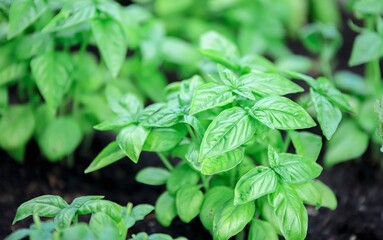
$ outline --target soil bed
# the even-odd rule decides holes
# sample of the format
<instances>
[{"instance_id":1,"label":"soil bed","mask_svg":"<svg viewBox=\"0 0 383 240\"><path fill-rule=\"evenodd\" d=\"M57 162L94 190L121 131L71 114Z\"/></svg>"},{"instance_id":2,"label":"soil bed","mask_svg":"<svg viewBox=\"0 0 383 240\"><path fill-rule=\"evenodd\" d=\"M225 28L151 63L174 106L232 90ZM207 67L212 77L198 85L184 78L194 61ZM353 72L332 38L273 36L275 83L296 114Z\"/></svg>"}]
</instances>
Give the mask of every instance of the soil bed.
<instances>
[{"instance_id":1,"label":"soil bed","mask_svg":"<svg viewBox=\"0 0 383 240\"><path fill-rule=\"evenodd\" d=\"M92 174L85 175L83 171L105 142L99 135L95 140L92 151L87 151L87 157L77 154L75 167L71 169L58 164L53 164L41 159L40 154L35 151L36 147L33 143L28 149L26 164L20 165L15 162L3 152L0 152L1 159L0 164L0 210L1 214L0 229L0 240L17 228L29 226L31 219L25 220L15 226L11 225L17 207L22 203L34 197L44 194L56 194L62 196L65 200L70 201L75 197L83 195L103 195L109 200L115 201L120 204L125 204L129 201L134 204L145 203L154 204L156 199L164 188L147 186L135 182L134 177L137 171L146 166L161 165L155 155L145 153L137 166L126 159ZM357 161L352 161L334 167L330 169L325 169L320 179L330 186L336 193L339 204L336 212L321 208L318 212L313 208L309 208L309 227L307 239L364 239L369 240L380 239L383 234L383 174L380 169L367 161L363 164ZM150 233L159 232L168 233L174 236L185 236L192 240L211 239L210 235L202 228L199 220L195 220L190 224L183 224L177 219L170 228L164 228L158 224L152 213L145 220L140 222L132 229L131 234L143 231Z\"/></svg>"}]
</instances>

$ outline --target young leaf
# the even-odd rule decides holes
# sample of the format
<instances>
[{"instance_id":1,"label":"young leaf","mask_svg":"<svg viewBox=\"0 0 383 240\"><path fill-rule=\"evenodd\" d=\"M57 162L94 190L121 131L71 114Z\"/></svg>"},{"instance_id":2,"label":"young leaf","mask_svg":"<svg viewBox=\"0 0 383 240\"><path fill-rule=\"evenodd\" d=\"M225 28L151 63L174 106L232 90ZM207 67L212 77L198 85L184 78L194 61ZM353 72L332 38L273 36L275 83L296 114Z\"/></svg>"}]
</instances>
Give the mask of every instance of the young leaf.
<instances>
[{"instance_id":1,"label":"young leaf","mask_svg":"<svg viewBox=\"0 0 383 240\"><path fill-rule=\"evenodd\" d=\"M155 205L155 209L156 217L160 224L166 227L170 226L171 223L176 216L177 216L177 212L175 200L168 192L164 192L157 200Z\"/></svg>"},{"instance_id":2,"label":"young leaf","mask_svg":"<svg viewBox=\"0 0 383 240\"><path fill-rule=\"evenodd\" d=\"M104 148L96 157L92 162L85 170L84 172L87 173L92 172L105 167L119 160L125 156L124 152L121 150L117 143L118 142L113 141Z\"/></svg>"},{"instance_id":3,"label":"young leaf","mask_svg":"<svg viewBox=\"0 0 383 240\"><path fill-rule=\"evenodd\" d=\"M256 240L260 239L269 240L278 240L278 236L273 226L269 223L267 221L259 220L254 219L251 223L249 233L248 240Z\"/></svg>"},{"instance_id":4,"label":"young leaf","mask_svg":"<svg viewBox=\"0 0 383 240\"><path fill-rule=\"evenodd\" d=\"M322 201L322 197L321 194L318 189L314 183L315 182L306 182L300 184L294 185L296 191L298 195L302 200L305 204L309 204L317 207L321 206Z\"/></svg>"},{"instance_id":5,"label":"young leaf","mask_svg":"<svg viewBox=\"0 0 383 240\"><path fill-rule=\"evenodd\" d=\"M96 13L96 8L92 1L83 0L81 1L71 2L64 6L58 14L44 27L43 32L51 32L63 30L80 24L88 21L95 17Z\"/></svg>"},{"instance_id":6,"label":"young leaf","mask_svg":"<svg viewBox=\"0 0 383 240\"><path fill-rule=\"evenodd\" d=\"M69 74L73 68L70 57L65 53L54 52L50 52L39 56L35 58L31 61L31 68L32 74L35 79L38 88L50 108L55 110L61 103L64 96L70 88L72 81Z\"/></svg>"},{"instance_id":7,"label":"young leaf","mask_svg":"<svg viewBox=\"0 0 383 240\"><path fill-rule=\"evenodd\" d=\"M30 106L26 105L12 105L5 109L0 120L0 146L7 150L14 150L18 148L23 147L28 142L32 135L35 127L35 120L33 112Z\"/></svg>"},{"instance_id":8,"label":"young leaf","mask_svg":"<svg viewBox=\"0 0 383 240\"><path fill-rule=\"evenodd\" d=\"M214 218L213 237L214 239L221 240L229 239L230 237L234 236L243 230L247 224L251 221L254 215L255 211L255 204L252 202L240 205L234 205L232 198L225 203L223 207Z\"/></svg>"},{"instance_id":9,"label":"young leaf","mask_svg":"<svg viewBox=\"0 0 383 240\"><path fill-rule=\"evenodd\" d=\"M188 223L198 215L200 211L203 201L203 194L201 190L200 192L200 186L187 185L180 188L176 195L176 204L177 212L180 218L183 222Z\"/></svg>"},{"instance_id":10,"label":"young leaf","mask_svg":"<svg viewBox=\"0 0 383 240\"><path fill-rule=\"evenodd\" d=\"M135 163L137 163L144 144L149 133L149 132L150 131L143 127L136 125L130 125L121 130L117 136L116 140L119 146L128 157Z\"/></svg>"},{"instance_id":11,"label":"young leaf","mask_svg":"<svg viewBox=\"0 0 383 240\"><path fill-rule=\"evenodd\" d=\"M109 216L102 212L99 212L92 214L89 224L90 229L94 232L98 239L117 239L121 238L116 222L111 218Z\"/></svg>"},{"instance_id":12,"label":"young leaf","mask_svg":"<svg viewBox=\"0 0 383 240\"><path fill-rule=\"evenodd\" d=\"M274 211L279 228L283 235L287 240L301 240L305 239L307 232L308 218L307 211L305 207L299 197L291 185L283 184L274 193L270 195L269 201L272 205L274 207Z\"/></svg>"},{"instance_id":13,"label":"young leaf","mask_svg":"<svg viewBox=\"0 0 383 240\"><path fill-rule=\"evenodd\" d=\"M142 204L135 206L132 211L132 214L134 218L136 221L143 220L148 214L154 210L154 207L152 205L146 204Z\"/></svg>"},{"instance_id":14,"label":"young leaf","mask_svg":"<svg viewBox=\"0 0 383 240\"><path fill-rule=\"evenodd\" d=\"M271 97L266 97L260 100L252 107L250 112L253 117L272 129L279 129L283 130L308 128L312 127L316 125L315 123L306 111L300 106L294 102L289 99L284 97L274 96L269 96Z\"/></svg>"},{"instance_id":15,"label":"young leaf","mask_svg":"<svg viewBox=\"0 0 383 240\"><path fill-rule=\"evenodd\" d=\"M252 91L261 96L283 95L293 93L302 92L303 90L302 88L291 81L285 78L278 74L268 73L250 73L243 76L239 79L240 88L248 88Z\"/></svg>"},{"instance_id":16,"label":"young leaf","mask_svg":"<svg viewBox=\"0 0 383 240\"><path fill-rule=\"evenodd\" d=\"M90 240L93 239L97 239L93 232L91 230L86 224L82 223L75 225L65 229L62 231L62 235L61 240L65 240L82 239Z\"/></svg>"},{"instance_id":17,"label":"young leaf","mask_svg":"<svg viewBox=\"0 0 383 240\"><path fill-rule=\"evenodd\" d=\"M369 137L367 133L362 130L353 120L348 119L343 121L340 125L338 130L333 137L328 143L324 159L326 166L333 166L333 165L347 160L356 158L361 156L366 150L368 146L369 141Z\"/></svg>"},{"instance_id":18,"label":"young leaf","mask_svg":"<svg viewBox=\"0 0 383 240\"><path fill-rule=\"evenodd\" d=\"M247 173L240 178L236 185L235 190L234 204L237 205L246 203L254 200L267 194L274 192L277 186L278 179L276 173L271 169L267 167L258 166Z\"/></svg>"},{"instance_id":19,"label":"young leaf","mask_svg":"<svg viewBox=\"0 0 383 240\"><path fill-rule=\"evenodd\" d=\"M118 117L113 117L102 122L94 126L94 129L101 131L105 131L114 130L124 127L130 124L134 123L134 121L131 116L116 116Z\"/></svg>"},{"instance_id":20,"label":"young leaf","mask_svg":"<svg viewBox=\"0 0 383 240\"><path fill-rule=\"evenodd\" d=\"M136 181L144 184L156 186L165 184L170 175L169 171L165 169L161 168L151 167L147 167L137 173L136 177Z\"/></svg>"},{"instance_id":21,"label":"young leaf","mask_svg":"<svg viewBox=\"0 0 383 240\"><path fill-rule=\"evenodd\" d=\"M332 137L336 130L342 118L342 114L338 107L334 106L327 98L322 95L311 89L311 97L316 113L319 123L323 133L328 140Z\"/></svg>"},{"instance_id":22,"label":"young leaf","mask_svg":"<svg viewBox=\"0 0 383 240\"><path fill-rule=\"evenodd\" d=\"M335 210L337 207L337 199L335 195L331 189L326 185L322 182L318 180L314 180L313 183L315 186L319 191L321 195L321 206L326 207L332 210Z\"/></svg>"},{"instance_id":23,"label":"young leaf","mask_svg":"<svg viewBox=\"0 0 383 240\"><path fill-rule=\"evenodd\" d=\"M301 132L293 131L289 133L293 144L297 154L303 156L308 159L315 161L317 160L321 150L322 146L322 138L319 136L309 132Z\"/></svg>"},{"instance_id":24,"label":"young leaf","mask_svg":"<svg viewBox=\"0 0 383 240\"><path fill-rule=\"evenodd\" d=\"M207 83L200 86L195 90L191 104L189 114L192 115L210 109L226 105L234 101L235 97L227 86L216 85L215 83Z\"/></svg>"},{"instance_id":25,"label":"young leaf","mask_svg":"<svg viewBox=\"0 0 383 240\"><path fill-rule=\"evenodd\" d=\"M91 28L102 57L106 64L112 76L115 78L118 74L123 63L125 59L127 48L125 37L123 31L118 22L113 19L110 18L106 19L96 19L92 20Z\"/></svg>"},{"instance_id":26,"label":"young leaf","mask_svg":"<svg viewBox=\"0 0 383 240\"><path fill-rule=\"evenodd\" d=\"M255 131L255 126L254 122L245 110L239 107L233 107L222 112L217 116L209 126L205 133L204 137L201 144L200 151L199 159L203 160L207 158L210 158L221 155L226 152L230 151L237 148L246 142L254 135Z\"/></svg>"},{"instance_id":27,"label":"young leaf","mask_svg":"<svg viewBox=\"0 0 383 240\"><path fill-rule=\"evenodd\" d=\"M233 198L233 192L230 188L222 186L220 186L209 189L205 195L203 203L201 208L200 215L200 219L203 225L207 230L212 231L213 229L213 224L214 218L218 212L222 209L225 203L229 200Z\"/></svg>"},{"instance_id":28,"label":"young leaf","mask_svg":"<svg viewBox=\"0 0 383 240\"><path fill-rule=\"evenodd\" d=\"M81 129L78 122L71 117L61 117L55 119L50 122L41 136L38 140L39 145L44 154L48 159L52 161L56 161L73 152L77 147L80 143L82 138L82 134Z\"/></svg>"},{"instance_id":29,"label":"young leaf","mask_svg":"<svg viewBox=\"0 0 383 240\"><path fill-rule=\"evenodd\" d=\"M69 207L61 210L54 218L54 222L56 229L62 230L69 227L72 221L76 214L77 210L77 208Z\"/></svg>"},{"instance_id":30,"label":"young leaf","mask_svg":"<svg viewBox=\"0 0 383 240\"><path fill-rule=\"evenodd\" d=\"M356 37L353 47L351 57L349 61L349 66L353 66L361 64L375 60L383 56L383 52L382 50L383 46L383 41L382 37L378 34L374 32L369 31L365 31Z\"/></svg>"},{"instance_id":31,"label":"young leaf","mask_svg":"<svg viewBox=\"0 0 383 240\"><path fill-rule=\"evenodd\" d=\"M34 22L48 9L48 5L46 1L42 0L13 0L9 12L9 22L8 39L12 38L19 34L23 31L30 25Z\"/></svg>"},{"instance_id":32,"label":"young leaf","mask_svg":"<svg viewBox=\"0 0 383 240\"><path fill-rule=\"evenodd\" d=\"M205 56L216 62L234 70L238 69L240 67L234 62L238 61L238 50L236 46L231 42L223 36L218 33L213 31L209 31L203 35L200 40L200 52Z\"/></svg>"},{"instance_id":33,"label":"young leaf","mask_svg":"<svg viewBox=\"0 0 383 240\"><path fill-rule=\"evenodd\" d=\"M195 185L199 180L199 174L186 164L183 164L178 166L172 171L170 176L167 181L167 189L170 194L174 196L179 189L183 186L188 185Z\"/></svg>"},{"instance_id":34,"label":"young leaf","mask_svg":"<svg viewBox=\"0 0 383 240\"><path fill-rule=\"evenodd\" d=\"M52 195L43 195L30 200L26 202L19 206L17 210L16 215L13 221L13 224L25 218L34 214L38 214L39 216L46 217L53 217L57 215L62 209L67 207L68 205L61 197Z\"/></svg>"},{"instance_id":35,"label":"young leaf","mask_svg":"<svg viewBox=\"0 0 383 240\"><path fill-rule=\"evenodd\" d=\"M87 198L83 198L81 204L78 200L77 202L73 201L72 205L79 210L76 211L81 215L90 214L91 214L99 212L103 212L106 214L116 222L120 221L122 213L122 207L119 205L113 202L106 200L101 200L96 198L100 198L96 196L90 196ZM79 199L78 197L77 200Z\"/></svg>"},{"instance_id":36,"label":"young leaf","mask_svg":"<svg viewBox=\"0 0 383 240\"><path fill-rule=\"evenodd\" d=\"M243 149L238 148L231 151L230 151L218 156L210 158L207 158L202 161L201 173L207 175L211 175L227 171L237 166L237 165L241 163L244 157L244 153Z\"/></svg>"},{"instance_id":37,"label":"young leaf","mask_svg":"<svg viewBox=\"0 0 383 240\"><path fill-rule=\"evenodd\" d=\"M146 139L142 149L146 151L153 152L164 152L169 151L175 148L182 140L185 137L186 133L184 133L178 129L176 128L155 128L150 131L150 132Z\"/></svg>"},{"instance_id":38,"label":"young leaf","mask_svg":"<svg viewBox=\"0 0 383 240\"><path fill-rule=\"evenodd\" d=\"M278 163L276 164L270 161L270 165L275 172L282 177L283 182L292 183L302 183L313 179L319 176L322 170L322 167L313 161L305 158L301 156L286 153L278 154Z\"/></svg>"}]
</instances>

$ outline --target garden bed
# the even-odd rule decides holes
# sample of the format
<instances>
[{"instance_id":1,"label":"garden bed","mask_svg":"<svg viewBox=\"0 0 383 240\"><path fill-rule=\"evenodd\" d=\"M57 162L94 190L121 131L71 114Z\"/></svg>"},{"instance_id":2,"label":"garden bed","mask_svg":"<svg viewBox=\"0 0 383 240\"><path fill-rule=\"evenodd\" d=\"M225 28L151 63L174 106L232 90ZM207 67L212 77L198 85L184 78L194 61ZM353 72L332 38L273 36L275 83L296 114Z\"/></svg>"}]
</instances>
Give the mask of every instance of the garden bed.
<instances>
[{"instance_id":1,"label":"garden bed","mask_svg":"<svg viewBox=\"0 0 383 240\"><path fill-rule=\"evenodd\" d=\"M145 203L154 204L157 197L163 191L163 187L153 187L137 183L134 179L135 174L144 167L162 164L155 155L145 152L137 165L126 159L94 173L86 175L82 172L105 143L105 135L97 135L92 149L85 157L78 151L74 168L68 168L58 164L52 164L41 158L34 145L30 143L26 163L22 165L18 164L3 152L0 153L1 158L0 165L0 210L2 217L0 224L0 238L2 239L16 229L22 227L26 227L32 222L28 218L15 226L10 226L17 208L22 203L34 197L45 194L56 194L62 196L65 200L70 201L76 197L86 195L104 195L106 199L125 205L128 201L134 204ZM330 169L324 169L320 179L333 189L338 199L338 208L334 211L323 208L318 211L310 207L309 212L309 223L307 239L380 239L383 234L383 195L383 175L379 167L365 160L369 157L365 156L363 164L359 161L353 161L338 165ZM185 236L191 239L209 239L210 235L202 227L198 219L194 220L191 224L184 224L179 220L174 221L170 228L165 228L159 225L152 212L144 221L140 222L132 229L131 234L143 231L150 233L161 232L168 233L174 236Z\"/></svg>"}]
</instances>

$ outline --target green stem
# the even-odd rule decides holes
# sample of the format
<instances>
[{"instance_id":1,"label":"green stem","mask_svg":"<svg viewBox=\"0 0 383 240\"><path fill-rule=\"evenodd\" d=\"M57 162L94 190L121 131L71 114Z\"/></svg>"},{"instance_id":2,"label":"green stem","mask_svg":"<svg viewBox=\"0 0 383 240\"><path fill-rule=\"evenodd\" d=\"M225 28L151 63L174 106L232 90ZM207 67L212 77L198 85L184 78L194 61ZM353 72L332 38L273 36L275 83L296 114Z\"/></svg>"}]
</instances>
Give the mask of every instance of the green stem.
<instances>
[{"instance_id":1,"label":"green stem","mask_svg":"<svg viewBox=\"0 0 383 240\"><path fill-rule=\"evenodd\" d=\"M365 76L368 83L370 89L374 92L374 96L375 98L379 98L381 93L382 88L381 79L380 64L380 60L379 58L377 59L367 63L365 69ZM366 28L372 31L375 31L375 18L371 17L367 17L365 20L365 24Z\"/></svg>"},{"instance_id":2,"label":"green stem","mask_svg":"<svg viewBox=\"0 0 383 240\"><path fill-rule=\"evenodd\" d=\"M34 213L33 216L34 223L36 227L36 228L40 230L42 226L41 225L41 221L38 215L39 214Z\"/></svg>"},{"instance_id":3,"label":"green stem","mask_svg":"<svg viewBox=\"0 0 383 240\"><path fill-rule=\"evenodd\" d=\"M190 126L191 125L186 124L187 129L191 137L194 142L199 142L199 136L198 138L196 134L195 134L193 130Z\"/></svg>"},{"instance_id":4,"label":"green stem","mask_svg":"<svg viewBox=\"0 0 383 240\"><path fill-rule=\"evenodd\" d=\"M291 134L287 133L285 139L283 148L283 152L287 152L288 151L288 147L289 147L291 140L290 135Z\"/></svg>"},{"instance_id":5,"label":"green stem","mask_svg":"<svg viewBox=\"0 0 383 240\"><path fill-rule=\"evenodd\" d=\"M73 219L73 224L77 224L78 222L78 215L76 214Z\"/></svg>"},{"instance_id":6,"label":"green stem","mask_svg":"<svg viewBox=\"0 0 383 240\"><path fill-rule=\"evenodd\" d=\"M165 155L165 154L160 152L158 153L157 154L161 160L164 165L170 170L173 170L173 166L172 165Z\"/></svg>"},{"instance_id":7,"label":"green stem","mask_svg":"<svg viewBox=\"0 0 383 240\"><path fill-rule=\"evenodd\" d=\"M202 174L201 177L203 186L206 192L209 188L209 184L210 178L209 178L205 175Z\"/></svg>"}]
</instances>

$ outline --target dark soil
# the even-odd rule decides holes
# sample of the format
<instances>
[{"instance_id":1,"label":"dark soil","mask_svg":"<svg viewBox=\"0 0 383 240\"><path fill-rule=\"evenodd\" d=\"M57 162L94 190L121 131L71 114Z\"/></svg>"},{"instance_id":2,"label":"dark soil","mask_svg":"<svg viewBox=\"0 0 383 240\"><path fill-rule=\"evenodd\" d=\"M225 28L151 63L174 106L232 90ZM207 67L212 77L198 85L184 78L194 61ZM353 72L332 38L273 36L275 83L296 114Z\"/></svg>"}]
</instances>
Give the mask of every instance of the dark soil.
<instances>
[{"instance_id":1,"label":"dark soil","mask_svg":"<svg viewBox=\"0 0 383 240\"><path fill-rule=\"evenodd\" d=\"M161 165L155 154L144 154L138 165L131 163L128 158L92 174L84 175L83 171L105 142L104 136L97 136L93 146L97 151L87 151L86 158L77 153L78 160L73 168L68 168L60 164L52 164L42 159L39 153L33 151L37 148L33 143L28 147L27 160L23 165L19 165L3 152L0 153L1 158L0 165L0 210L1 214L0 229L0 240L17 228L26 227L31 223L31 219L24 220L14 226L11 225L17 207L22 203L34 197L44 194L56 194L62 196L65 200L70 201L76 197L84 195L103 195L108 199L124 205L128 202L135 204L144 203L154 204L157 197L164 189L160 187L151 187L137 183L134 179L135 173L140 169L149 165ZM326 209L321 209L317 211L313 208L309 208L309 229L307 239L332 239L336 240L343 239L364 239L369 240L382 239L383 233L383 174L380 168L367 161L352 161L335 166L331 169L325 169L320 179L330 186L335 192L339 202L337 210L333 211ZM183 224L180 220L176 219L170 228L163 228L155 219L154 214L150 214L144 221L139 222L130 232L135 233L142 231L150 233L161 232L170 234L174 236L185 236L192 240L211 239L210 235L202 228L198 219L189 224Z\"/></svg>"}]
</instances>

